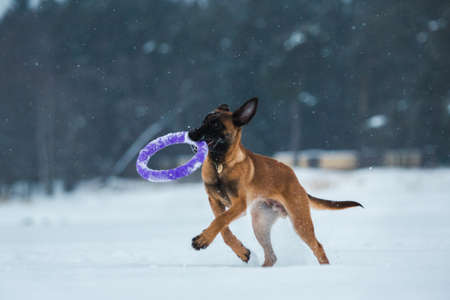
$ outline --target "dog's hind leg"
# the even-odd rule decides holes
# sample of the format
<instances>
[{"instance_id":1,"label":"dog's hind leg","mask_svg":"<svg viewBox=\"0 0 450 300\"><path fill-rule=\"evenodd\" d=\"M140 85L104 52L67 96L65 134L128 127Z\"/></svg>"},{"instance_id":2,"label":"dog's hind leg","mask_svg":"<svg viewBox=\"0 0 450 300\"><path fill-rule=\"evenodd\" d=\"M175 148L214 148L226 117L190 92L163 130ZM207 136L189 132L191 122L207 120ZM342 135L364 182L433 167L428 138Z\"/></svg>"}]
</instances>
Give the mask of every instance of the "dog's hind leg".
<instances>
[{"instance_id":1,"label":"dog's hind leg","mask_svg":"<svg viewBox=\"0 0 450 300\"><path fill-rule=\"evenodd\" d=\"M313 252L320 264L329 264L329 261L322 246L316 238L313 223L311 217L309 203L305 192L299 194L297 190L296 193L290 193L288 200L283 201L283 204L287 210L290 219L296 232L309 247Z\"/></svg>"},{"instance_id":2,"label":"dog's hind leg","mask_svg":"<svg viewBox=\"0 0 450 300\"><path fill-rule=\"evenodd\" d=\"M222 237L224 241L233 251L239 258L245 262L249 262L248 261L250 257L250 252L231 231L227 225L221 232ZM212 210L216 218L225 211L225 206L219 201L209 196L209 202Z\"/></svg>"},{"instance_id":3,"label":"dog's hind leg","mask_svg":"<svg viewBox=\"0 0 450 300\"><path fill-rule=\"evenodd\" d=\"M275 211L272 206L264 201L258 201L253 205L251 209L252 223L253 230L256 237L261 246L263 247L264 251L265 260L264 261L263 267L268 267L274 265L277 259L273 250L271 242L271 230L272 226L278 218L280 216L279 212Z\"/></svg>"}]
</instances>

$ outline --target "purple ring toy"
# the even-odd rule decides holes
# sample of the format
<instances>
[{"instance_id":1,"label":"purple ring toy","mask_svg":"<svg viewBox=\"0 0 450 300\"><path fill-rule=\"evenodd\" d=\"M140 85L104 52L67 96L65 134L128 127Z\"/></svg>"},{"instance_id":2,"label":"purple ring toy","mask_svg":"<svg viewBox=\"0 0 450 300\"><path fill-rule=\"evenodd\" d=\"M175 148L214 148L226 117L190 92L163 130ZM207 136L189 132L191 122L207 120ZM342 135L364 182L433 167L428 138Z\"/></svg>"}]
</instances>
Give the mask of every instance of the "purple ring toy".
<instances>
[{"instance_id":1,"label":"purple ring toy","mask_svg":"<svg viewBox=\"0 0 450 300\"><path fill-rule=\"evenodd\" d=\"M188 136L187 130L182 132L170 133L154 140L147 144L140 152L136 164L136 168L139 175L146 180L154 182L166 182L175 180L189 175L198 169L206 158L208 151L207 143L203 141L197 142L192 141ZM178 144L182 144L185 143L197 147L197 152L192 159L185 164L173 169L165 170L155 170L148 168L147 164L151 156L152 156L157 152L171 145Z\"/></svg>"}]
</instances>

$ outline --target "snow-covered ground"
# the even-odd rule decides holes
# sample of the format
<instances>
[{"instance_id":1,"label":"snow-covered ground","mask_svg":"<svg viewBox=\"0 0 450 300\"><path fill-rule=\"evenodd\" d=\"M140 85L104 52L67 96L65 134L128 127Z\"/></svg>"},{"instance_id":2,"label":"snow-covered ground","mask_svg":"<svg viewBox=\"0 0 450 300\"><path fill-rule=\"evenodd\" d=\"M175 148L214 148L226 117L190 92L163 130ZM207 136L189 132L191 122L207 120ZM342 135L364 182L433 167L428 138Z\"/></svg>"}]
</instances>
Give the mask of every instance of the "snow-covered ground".
<instances>
[{"instance_id":1,"label":"snow-covered ground","mask_svg":"<svg viewBox=\"0 0 450 300\"><path fill-rule=\"evenodd\" d=\"M264 255L252 232L249 215L234 222L230 228L253 253L249 264L242 263L223 242L220 235L207 250L196 251L191 248L191 238L200 233L213 219L202 184L153 184L143 181L119 180L103 188L93 182L85 184L73 193L59 195L50 200L36 195L30 203L15 201L0 205L0 299L218 299L450 299L450 169L421 170L375 169L346 172L315 170L296 170L301 182L311 194L338 200L357 200L365 205L366 209L354 208L343 211L313 211L316 232L328 255L332 265L320 267L310 251L294 232L288 220L283 218L273 228L273 244L279 261L274 268L260 268Z\"/></svg>"}]
</instances>

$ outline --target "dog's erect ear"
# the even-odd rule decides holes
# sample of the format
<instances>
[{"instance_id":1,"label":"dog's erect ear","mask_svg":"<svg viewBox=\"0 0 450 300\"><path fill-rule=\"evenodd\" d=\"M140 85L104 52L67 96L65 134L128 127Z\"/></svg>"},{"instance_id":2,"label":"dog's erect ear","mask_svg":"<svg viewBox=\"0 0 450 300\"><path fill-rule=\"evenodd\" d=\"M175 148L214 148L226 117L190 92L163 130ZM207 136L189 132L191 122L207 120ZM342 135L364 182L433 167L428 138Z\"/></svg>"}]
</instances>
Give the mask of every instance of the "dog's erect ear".
<instances>
[{"instance_id":1,"label":"dog's erect ear","mask_svg":"<svg viewBox=\"0 0 450 300\"><path fill-rule=\"evenodd\" d=\"M248 123L252 119L256 112L258 103L258 98L255 97L245 102L238 110L234 111L232 116L234 125L238 126L242 126Z\"/></svg>"},{"instance_id":2,"label":"dog's erect ear","mask_svg":"<svg viewBox=\"0 0 450 300\"><path fill-rule=\"evenodd\" d=\"M223 104L219 105L216 109L218 111L224 111L229 112L230 110L229 105L225 104Z\"/></svg>"}]
</instances>

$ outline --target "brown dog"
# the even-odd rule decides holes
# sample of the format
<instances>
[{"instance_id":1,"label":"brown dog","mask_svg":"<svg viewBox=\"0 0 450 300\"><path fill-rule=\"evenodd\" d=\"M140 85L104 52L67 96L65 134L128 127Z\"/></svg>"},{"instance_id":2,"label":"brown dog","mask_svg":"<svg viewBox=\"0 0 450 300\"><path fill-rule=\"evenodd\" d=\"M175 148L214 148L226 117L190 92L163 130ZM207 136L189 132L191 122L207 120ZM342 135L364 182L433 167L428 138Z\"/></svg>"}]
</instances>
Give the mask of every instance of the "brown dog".
<instances>
[{"instance_id":1,"label":"brown dog","mask_svg":"<svg viewBox=\"0 0 450 300\"><path fill-rule=\"evenodd\" d=\"M320 199L307 194L298 181L295 174L291 168L271 158L256 154L244 148L241 143L242 127L252 119L256 112L258 101L256 97L244 103L238 110L231 113L227 105L221 105L214 111L208 114L199 128L189 132L189 136L193 141L204 140L208 143L209 152L202 168L202 176L209 199L210 205L216 218L203 232L192 240L192 246L198 250L206 248L220 232L224 240L244 263L249 261L250 252L234 235L227 226L246 211L247 207L251 207L252 223L254 232L258 241L264 249L265 259L263 266L271 266L277 261L271 243L270 235L271 227L280 216L284 217L289 216L297 233L311 249L318 260L322 264L329 264L328 259L322 246L315 237L314 229L310 214L310 204L313 208L322 209L341 209L363 205L352 201L343 201L339 202Z\"/></svg>"}]
</instances>

